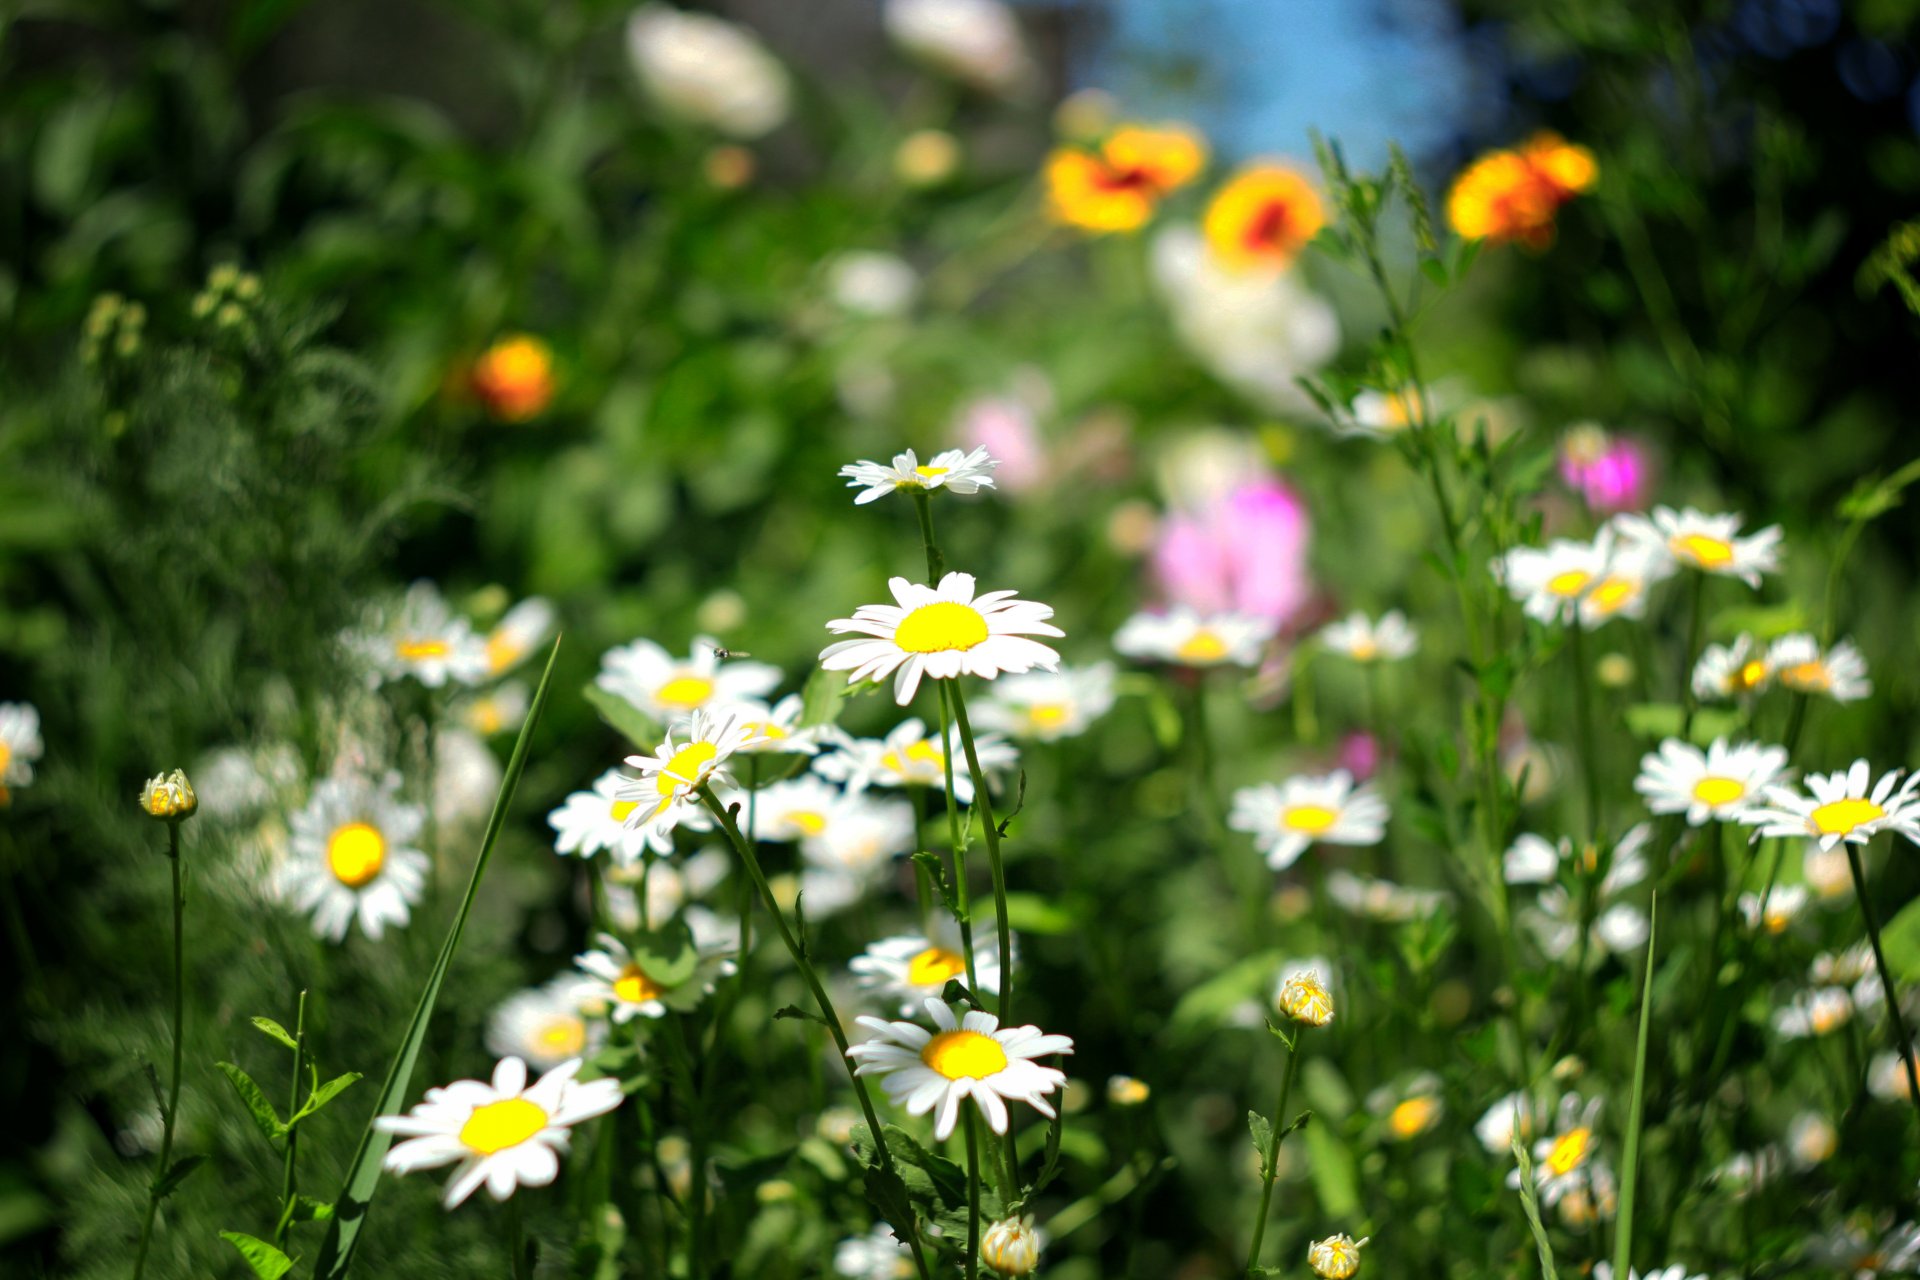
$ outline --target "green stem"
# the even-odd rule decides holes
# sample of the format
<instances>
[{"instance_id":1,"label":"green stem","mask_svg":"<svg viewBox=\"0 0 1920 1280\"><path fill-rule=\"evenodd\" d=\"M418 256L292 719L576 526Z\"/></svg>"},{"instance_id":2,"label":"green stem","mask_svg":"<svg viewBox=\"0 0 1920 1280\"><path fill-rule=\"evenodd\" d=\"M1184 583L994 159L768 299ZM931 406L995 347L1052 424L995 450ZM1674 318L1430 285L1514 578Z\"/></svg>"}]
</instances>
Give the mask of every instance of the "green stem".
<instances>
[{"instance_id":1,"label":"green stem","mask_svg":"<svg viewBox=\"0 0 1920 1280\"><path fill-rule=\"evenodd\" d=\"M978 994L978 983L971 917L969 880L966 859L967 845L961 827L951 759L950 716L944 681L939 683L936 697L940 734L939 739L953 870L955 915L962 939L962 950L968 988ZM1004 971L1009 959L1003 955L1001 961Z\"/></svg>"},{"instance_id":2,"label":"green stem","mask_svg":"<svg viewBox=\"0 0 1920 1280\"><path fill-rule=\"evenodd\" d=\"M936 586L944 572L944 558L935 540L931 512L930 496L923 487L911 490L918 515L929 576L929 586Z\"/></svg>"},{"instance_id":3,"label":"green stem","mask_svg":"<svg viewBox=\"0 0 1920 1280\"><path fill-rule=\"evenodd\" d=\"M295 1168L299 1129L297 1124L290 1124L287 1133L283 1167L282 1194L282 1212L276 1225L273 1244L283 1249L296 1209L296 1189ZM307 992L302 990L298 997L294 1037L296 1057L289 1096L288 1113L290 1117L298 1113L301 1081L306 1066L306 1049L304 1026Z\"/></svg>"},{"instance_id":4,"label":"green stem","mask_svg":"<svg viewBox=\"0 0 1920 1280\"><path fill-rule=\"evenodd\" d=\"M965 1274L968 1280L975 1280L977 1274L980 1209L980 1182L978 1168L978 1144L975 1107L962 1102L967 1167L968 1231Z\"/></svg>"},{"instance_id":5,"label":"green stem","mask_svg":"<svg viewBox=\"0 0 1920 1280\"><path fill-rule=\"evenodd\" d=\"M1920 1069L1917 1069L1911 1040L1905 1024L1893 978L1883 955L1878 923L1869 902L1866 882L1858 845L1846 841L1849 865L1857 900L1872 948L1892 1031L1895 1038L1895 1051L1900 1055L1907 1072L1909 1098L1920 1116Z\"/></svg>"},{"instance_id":6,"label":"green stem","mask_svg":"<svg viewBox=\"0 0 1920 1280\"><path fill-rule=\"evenodd\" d=\"M1571 623L1571 655L1575 671L1577 727L1585 785L1585 805L1586 833L1589 839L1599 839L1599 797L1598 756L1596 752L1592 710L1591 673L1585 649L1585 630L1577 617Z\"/></svg>"},{"instance_id":7,"label":"green stem","mask_svg":"<svg viewBox=\"0 0 1920 1280\"><path fill-rule=\"evenodd\" d=\"M162 1142L155 1174L150 1186L133 1271L134 1280L141 1280L151 1242L152 1229L160 1198L159 1189L170 1167L182 1078L184 1006L184 953L183 930L184 896L178 821L168 821L167 826L169 846L167 855L171 866L173 938L172 1069L168 1100L163 1119Z\"/></svg>"},{"instance_id":8,"label":"green stem","mask_svg":"<svg viewBox=\"0 0 1920 1280\"><path fill-rule=\"evenodd\" d=\"M513 1280L531 1280L532 1274L525 1243L521 1204L518 1195L508 1199L506 1214L508 1241L512 1272Z\"/></svg>"},{"instance_id":9,"label":"green stem","mask_svg":"<svg viewBox=\"0 0 1920 1280\"><path fill-rule=\"evenodd\" d=\"M1259 1207L1244 1272L1251 1276L1258 1265L1271 1203L1273 1188L1277 1173L1277 1160L1280 1147L1289 1131L1286 1115L1300 1057L1296 1030L1296 1040L1290 1044L1287 1064L1275 1111L1271 1119L1270 1135L1266 1151L1262 1153L1261 1175L1263 1184Z\"/></svg>"},{"instance_id":10,"label":"green stem","mask_svg":"<svg viewBox=\"0 0 1920 1280\"><path fill-rule=\"evenodd\" d=\"M974 808L981 817L994 889L1000 969L1000 987L997 1011L1002 1027L1008 1025L1012 1019L1011 1004L1013 960L1004 866L1000 846L1000 837L993 813L986 775L980 764L961 688L957 679L942 682L958 728L965 757L975 787Z\"/></svg>"},{"instance_id":11,"label":"green stem","mask_svg":"<svg viewBox=\"0 0 1920 1280\"><path fill-rule=\"evenodd\" d=\"M723 806L708 784L698 786L699 799L718 820L745 867L785 947L807 985L848 1074L873 1139L879 1165L888 1180L899 1178L865 1079L855 1073L847 1054L850 1047L832 1001L799 940L795 937L778 904L754 851L744 840L731 812ZM930 1274L915 1224L894 1224L906 1236L921 1280L930 1280Z\"/></svg>"},{"instance_id":12,"label":"green stem","mask_svg":"<svg viewBox=\"0 0 1920 1280\"><path fill-rule=\"evenodd\" d=\"M1679 675L1680 689L1679 693L1683 714L1679 737L1683 741L1689 741L1697 703L1692 681L1692 674L1698 659L1706 576L1700 572L1694 572L1691 584L1687 640Z\"/></svg>"}]
</instances>

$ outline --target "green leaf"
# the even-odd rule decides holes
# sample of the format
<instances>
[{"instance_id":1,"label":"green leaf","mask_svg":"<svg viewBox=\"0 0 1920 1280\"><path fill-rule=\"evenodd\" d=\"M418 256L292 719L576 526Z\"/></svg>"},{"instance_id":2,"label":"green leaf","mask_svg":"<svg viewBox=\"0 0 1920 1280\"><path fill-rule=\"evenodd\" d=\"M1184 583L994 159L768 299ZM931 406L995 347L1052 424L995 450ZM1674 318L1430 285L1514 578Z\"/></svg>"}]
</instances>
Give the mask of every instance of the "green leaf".
<instances>
[{"instance_id":1,"label":"green leaf","mask_svg":"<svg viewBox=\"0 0 1920 1280\"><path fill-rule=\"evenodd\" d=\"M1334 1124L1310 1124L1300 1130L1306 1151L1309 1174L1324 1212L1330 1219L1343 1219L1357 1216L1361 1211L1355 1158L1351 1150L1339 1137Z\"/></svg>"},{"instance_id":2,"label":"green leaf","mask_svg":"<svg viewBox=\"0 0 1920 1280\"><path fill-rule=\"evenodd\" d=\"M835 724L842 707L847 686L846 674L817 667L809 676L803 687L801 716L798 723L802 728Z\"/></svg>"},{"instance_id":3,"label":"green leaf","mask_svg":"<svg viewBox=\"0 0 1920 1280\"><path fill-rule=\"evenodd\" d=\"M257 1084L244 1070L232 1063L221 1062L216 1065L226 1075L248 1110L256 1126L269 1142L276 1142L286 1135L287 1127L279 1118L276 1111Z\"/></svg>"},{"instance_id":4,"label":"green leaf","mask_svg":"<svg viewBox=\"0 0 1920 1280\"><path fill-rule=\"evenodd\" d=\"M1894 915L1882 928L1880 941L1889 972L1901 983L1920 982L1920 898L1916 898Z\"/></svg>"},{"instance_id":5,"label":"green leaf","mask_svg":"<svg viewBox=\"0 0 1920 1280\"><path fill-rule=\"evenodd\" d=\"M633 959L655 983L671 992L691 978L699 962L699 955L689 926L682 920L677 919L659 928L634 934L629 942L629 951Z\"/></svg>"},{"instance_id":6,"label":"green leaf","mask_svg":"<svg viewBox=\"0 0 1920 1280\"><path fill-rule=\"evenodd\" d=\"M253 1236L238 1232L222 1231L219 1236L234 1246L247 1262L255 1275L265 1280L278 1280L292 1269L293 1261L278 1248Z\"/></svg>"},{"instance_id":7,"label":"green leaf","mask_svg":"<svg viewBox=\"0 0 1920 1280\"><path fill-rule=\"evenodd\" d=\"M1643 1122L1649 1034L1652 1019L1658 910L1658 894L1655 890L1649 904L1649 931L1633 1080L1626 1134L1613 1260L1613 1274L1628 1277L1638 1184L1638 1161Z\"/></svg>"},{"instance_id":8,"label":"green leaf","mask_svg":"<svg viewBox=\"0 0 1920 1280\"><path fill-rule=\"evenodd\" d=\"M298 1052L298 1044L294 1037L280 1024L273 1019L263 1016L255 1016L250 1019L253 1026L264 1034L284 1045L288 1049Z\"/></svg>"},{"instance_id":9,"label":"green leaf","mask_svg":"<svg viewBox=\"0 0 1920 1280\"><path fill-rule=\"evenodd\" d=\"M654 721L622 698L595 685L588 685L583 690L583 697L597 712L604 721L642 751L651 753L660 746L663 734Z\"/></svg>"},{"instance_id":10,"label":"green leaf","mask_svg":"<svg viewBox=\"0 0 1920 1280\"><path fill-rule=\"evenodd\" d=\"M334 1202L336 1208L313 1271L314 1280L341 1280L349 1274L355 1249L382 1174L383 1160L393 1136L373 1128L372 1118L401 1112L408 1094L411 1078L431 1022L432 1014L526 763L533 732L545 707L561 640L557 636L528 714L521 727L476 856L465 893L428 978Z\"/></svg>"},{"instance_id":11,"label":"green leaf","mask_svg":"<svg viewBox=\"0 0 1920 1280\"><path fill-rule=\"evenodd\" d=\"M156 1200L164 1200L169 1195L208 1159L205 1155L196 1154L183 1157L175 1162L155 1186L153 1194Z\"/></svg>"},{"instance_id":12,"label":"green leaf","mask_svg":"<svg viewBox=\"0 0 1920 1280\"><path fill-rule=\"evenodd\" d=\"M359 1072L347 1072L326 1082L313 1091L302 1106L288 1122L289 1127L300 1120L320 1110L347 1088L364 1077Z\"/></svg>"},{"instance_id":13,"label":"green leaf","mask_svg":"<svg viewBox=\"0 0 1920 1280\"><path fill-rule=\"evenodd\" d=\"M296 1197L296 1205L292 1220L299 1221L330 1221L334 1215L334 1207L331 1203L322 1201L310 1196L301 1195Z\"/></svg>"},{"instance_id":14,"label":"green leaf","mask_svg":"<svg viewBox=\"0 0 1920 1280\"><path fill-rule=\"evenodd\" d=\"M1267 1167L1267 1154L1273 1139L1272 1123L1259 1112L1250 1110L1247 1115L1255 1150L1258 1155L1263 1179L1271 1172Z\"/></svg>"}]
</instances>

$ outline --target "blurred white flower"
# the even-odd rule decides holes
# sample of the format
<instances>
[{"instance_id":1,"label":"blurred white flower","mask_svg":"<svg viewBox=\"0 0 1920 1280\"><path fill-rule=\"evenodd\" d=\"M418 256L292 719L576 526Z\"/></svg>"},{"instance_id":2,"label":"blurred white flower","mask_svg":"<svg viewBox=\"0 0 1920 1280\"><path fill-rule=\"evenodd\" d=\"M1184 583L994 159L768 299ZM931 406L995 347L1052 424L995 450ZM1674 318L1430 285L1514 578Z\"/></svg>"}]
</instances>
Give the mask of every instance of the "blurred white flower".
<instances>
[{"instance_id":1,"label":"blurred white flower","mask_svg":"<svg viewBox=\"0 0 1920 1280\"><path fill-rule=\"evenodd\" d=\"M1006 97L1018 96L1034 87L1039 73L1024 44L1017 19L1009 7L998 0L887 0L884 16L887 33L903 51L932 68L984 91Z\"/></svg>"},{"instance_id":2,"label":"blurred white flower","mask_svg":"<svg viewBox=\"0 0 1920 1280\"><path fill-rule=\"evenodd\" d=\"M898 316L911 306L919 286L919 276L912 266L894 253L854 250L840 253L827 266L827 283L830 294L839 306L852 313L877 317Z\"/></svg>"},{"instance_id":3,"label":"blurred white flower","mask_svg":"<svg viewBox=\"0 0 1920 1280\"><path fill-rule=\"evenodd\" d=\"M790 86L787 71L754 35L737 25L709 15L683 12L664 5L650 4L633 13L627 27L628 52L638 77L656 103L670 114L738 138L756 138L783 124L790 110Z\"/></svg>"}]
</instances>

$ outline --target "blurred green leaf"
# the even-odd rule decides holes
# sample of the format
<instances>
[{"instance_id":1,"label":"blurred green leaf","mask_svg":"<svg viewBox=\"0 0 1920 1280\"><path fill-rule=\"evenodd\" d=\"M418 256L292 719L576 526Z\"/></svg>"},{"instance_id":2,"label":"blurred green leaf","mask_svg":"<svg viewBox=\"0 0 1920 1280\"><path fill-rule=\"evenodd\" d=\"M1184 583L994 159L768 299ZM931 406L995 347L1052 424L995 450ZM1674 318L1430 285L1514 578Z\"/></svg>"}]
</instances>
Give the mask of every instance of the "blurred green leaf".
<instances>
[{"instance_id":1,"label":"blurred green leaf","mask_svg":"<svg viewBox=\"0 0 1920 1280\"><path fill-rule=\"evenodd\" d=\"M243 1233L222 1230L220 1238L229 1242L238 1250L256 1276L264 1280L278 1280L292 1269L293 1262L284 1252L267 1242Z\"/></svg>"}]
</instances>

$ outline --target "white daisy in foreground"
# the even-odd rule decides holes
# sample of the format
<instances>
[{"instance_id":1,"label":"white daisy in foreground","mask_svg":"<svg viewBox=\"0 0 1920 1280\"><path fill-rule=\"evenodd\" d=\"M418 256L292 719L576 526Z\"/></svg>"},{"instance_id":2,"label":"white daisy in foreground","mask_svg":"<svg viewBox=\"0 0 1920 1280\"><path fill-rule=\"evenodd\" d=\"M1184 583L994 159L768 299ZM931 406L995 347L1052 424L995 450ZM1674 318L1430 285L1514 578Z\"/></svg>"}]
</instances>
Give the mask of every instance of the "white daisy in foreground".
<instances>
[{"instance_id":1,"label":"white daisy in foreground","mask_svg":"<svg viewBox=\"0 0 1920 1280\"><path fill-rule=\"evenodd\" d=\"M1550 1208L1570 1194L1585 1192L1602 1207L1611 1197L1612 1173L1598 1154L1596 1124L1604 1101L1598 1097L1584 1102L1577 1094L1568 1094L1560 1101L1554 1133L1536 1140L1533 1148L1534 1176L1539 1201ZM1519 1188L1521 1172L1516 1167L1508 1175L1508 1187Z\"/></svg>"},{"instance_id":2,"label":"white daisy in foreground","mask_svg":"<svg viewBox=\"0 0 1920 1280\"><path fill-rule=\"evenodd\" d=\"M1914 806L1914 791L1920 784L1920 774L1911 775L1902 783L1900 770L1890 771L1873 784L1869 762L1861 758L1845 772L1807 775L1804 783L1810 798L1787 786L1768 787L1764 803L1740 814L1740 822L1760 828L1755 837L1815 838L1824 851L1841 842L1863 845L1882 830L1891 829L1920 844L1920 811Z\"/></svg>"},{"instance_id":3,"label":"white daisy in foreground","mask_svg":"<svg viewBox=\"0 0 1920 1280\"><path fill-rule=\"evenodd\" d=\"M398 608L378 612L366 629L348 634L345 645L363 661L374 684L410 677L429 688L439 688L450 682L469 685L484 680L489 673L486 645L465 619L455 616L433 583L421 579L410 587Z\"/></svg>"},{"instance_id":4,"label":"white daisy in foreground","mask_svg":"<svg viewBox=\"0 0 1920 1280\"><path fill-rule=\"evenodd\" d=\"M1474 1126L1476 1137L1488 1152L1497 1156L1510 1156L1513 1139L1517 1136L1523 1140L1531 1139L1533 1131L1532 1108L1529 1098L1523 1090L1503 1096L1491 1105Z\"/></svg>"},{"instance_id":5,"label":"white daisy in foreground","mask_svg":"<svg viewBox=\"0 0 1920 1280\"><path fill-rule=\"evenodd\" d=\"M399 801L400 775L391 772L379 781L353 776L324 779L314 787L311 799L290 821L290 856L277 873L277 892L298 912L311 914L315 934L335 942L342 941L356 918L367 937L377 940L388 925L404 926L424 887L428 856L410 845L424 829L425 813L421 807Z\"/></svg>"},{"instance_id":6,"label":"white daisy in foreground","mask_svg":"<svg viewBox=\"0 0 1920 1280\"><path fill-rule=\"evenodd\" d=\"M1401 660L1413 654L1417 648L1417 633L1400 610L1391 610L1376 621L1357 611L1340 621L1329 624L1319 632L1319 639L1324 646L1357 662L1368 663Z\"/></svg>"},{"instance_id":7,"label":"white daisy in foreground","mask_svg":"<svg viewBox=\"0 0 1920 1280\"><path fill-rule=\"evenodd\" d=\"M1089 666L1011 676L996 682L989 697L981 702L976 718L980 727L997 730L1017 738L1056 741L1081 734L1112 707L1115 701L1115 670L1111 663L1099 662Z\"/></svg>"},{"instance_id":8,"label":"white daisy in foreground","mask_svg":"<svg viewBox=\"0 0 1920 1280\"><path fill-rule=\"evenodd\" d=\"M1308 1267L1323 1280L1349 1280L1359 1269L1360 1251L1369 1241L1371 1237L1363 1237L1357 1240L1343 1233L1312 1242L1307 1253Z\"/></svg>"},{"instance_id":9,"label":"white daisy in foreground","mask_svg":"<svg viewBox=\"0 0 1920 1280\"><path fill-rule=\"evenodd\" d=\"M849 685L894 675L894 694L899 706L910 704L922 678L953 679L968 673L989 680L1001 674L1056 668L1059 653L1028 636L1060 637L1065 633L1044 620L1054 615L1051 606L1017 599L1012 591L993 591L976 597L974 576L953 571L931 588L895 576L888 583L897 604L861 606L852 618L831 620L826 627L835 634L858 633L866 638L834 642L819 655L823 670L849 672Z\"/></svg>"},{"instance_id":10,"label":"white daisy in foreground","mask_svg":"<svg viewBox=\"0 0 1920 1280\"><path fill-rule=\"evenodd\" d=\"M763 698L780 684L780 670L765 663L742 661L722 662L717 642L706 636L695 637L690 655L683 659L674 658L655 641L640 639L605 653L595 686L620 697L654 720L665 723L699 710Z\"/></svg>"},{"instance_id":11,"label":"white daisy in foreground","mask_svg":"<svg viewBox=\"0 0 1920 1280\"><path fill-rule=\"evenodd\" d=\"M0 805L5 803L9 788L30 784L33 777L32 763L40 757L43 751L39 714L34 706L24 703L0 703Z\"/></svg>"},{"instance_id":12,"label":"white daisy in foreground","mask_svg":"<svg viewBox=\"0 0 1920 1280\"><path fill-rule=\"evenodd\" d=\"M652 756L632 755L624 762L640 774L638 778L622 778L613 792L617 800L637 802L624 821L631 827L658 826L670 831L684 814L702 804L696 792L703 786L715 787L735 785L725 766L732 755L752 739L752 730L731 715L719 716L697 711L683 724L669 731L660 749Z\"/></svg>"},{"instance_id":13,"label":"white daisy in foreground","mask_svg":"<svg viewBox=\"0 0 1920 1280\"><path fill-rule=\"evenodd\" d=\"M1850 641L1838 642L1823 653L1815 636L1801 633L1780 637L1769 646L1766 659L1775 679L1784 687L1802 693L1829 697L1842 703L1860 700L1872 695L1872 685L1864 658Z\"/></svg>"},{"instance_id":14,"label":"white daisy in foreground","mask_svg":"<svg viewBox=\"0 0 1920 1280\"><path fill-rule=\"evenodd\" d=\"M803 698L797 694L790 694L770 706L760 701L748 701L729 708L755 735L739 749L746 754L790 754L813 755L819 750L827 725L802 726Z\"/></svg>"},{"instance_id":15,"label":"white daisy in foreground","mask_svg":"<svg viewBox=\"0 0 1920 1280\"><path fill-rule=\"evenodd\" d=\"M1850 1022L1856 1009L1851 996L1845 988L1829 987L1798 994L1785 1006L1775 1011L1772 1020L1773 1029L1783 1038L1794 1039L1828 1035Z\"/></svg>"},{"instance_id":16,"label":"white daisy in foreground","mask_svg":"<svg viewBox=\"0 0 1920 1280\"><path fill-rule=\"evenodd\" d=\"M1056 1114L1044 1097L1065 1086L1064 1072L1041 1065L1033 1059L1074 1051L1070 1037L1046 1033L1032 1025L1000 1030L995 1015L973 1010L960 1017L940 999L930 998L923 1003L937 1030L931 1032L915 1024L863 1016L856 1020L875 1035L849 1049L848 1056L858 1062L857 1075L882 1075L882 1087L894 1103L916 1117L935 1111L934 1137L942 1142L952 1135L961 1103L971 1096L995 1134L1008 1132L1007 1100L1023 1101L1050 1119Z\"/></svg>"},{"instance_id":17,"label":"white daisy in foreground","mask_svg":"<svg viewBox=\"0 0 1920 1280\"><path fill-rule=\"evenodd\" d=\"M377 1118L376 1128L409 1139L395 1145L382 1162L387 1170L403 1174L459 1162L442 1201L447 1209L455 1208L484 1183L493 1199L504 1202L518 1186L545 1186L558 1175L558 1157L568 1152L570 1127L618 1108L623 1098L619 1080L611 1078L582 1083L574 1079L583 1064L577 1057L555 1067L528 1086L526 1063L510 1056L497 1064L490 1084L467 1079L427 1090L424 1100L406 1114Z\"/></svg>"},{"instance_id":18,"label":"white daisy in foreground","mask_svg":"<svg viewBox=\"0 0 1920 1280\"><path fill-rule=\"evenodd\" d=\"M1688 825L1698 827L1710 820L1731 821L1759 801L1767 788L1782 780L1789 755L1783 747L1746 743L1730 746L1724 738L1715 739L1705 752L1679 739L1669 738L1655 752L1644 755L1633 788L1645 797L1649 810L1655 814L1685 813Z\"/></svg>"},{"instance_id":19,"label":"white daisy in foreground","mask_svg":"<svg viewBox=\"0 0 1920 1280\"><path fill-rule=\"evenodd\" d=\"M489 1019L485 1047L498 1057L519 1057L541 1070L593 1053L605 1036L605 1024L587 1019L574 993L579 984L575 975L563 974L544 985L519 991L496 1007Z\"/></svg>"},{"instance_id":20,"label":"white daisy in foreground","mask_svg":"<svg viewBox=\"0 0 1920 1280\"><path fill-rule=\"evenodd\" d=\"M833 1264L835 1272L852 1280L907 1280L916 1275L916 1268L910 1247L897 1236L891 1226L884 1221L877 1223L869 1234L844 1240L836 1247Z\"/></svg>"},{"instance_id":21,"label":"white daisy in foreground","mask_svg":"<svg viewBox=\"0 0 1920 1280\"><path fill-rule=\"evenodd\" d=\"M504 614L489 633L485 641L485 652L489 676L500 676L521 664L553 631L557 615L551 603L541 597L532 597L515 605Z\"/></svg>"},{"instance_id":22,"label":"white daisy in foreground","mask_svg":"<svg viewBox=\"0 0 1920 1280\"><path fill-rule=\"evenodd\" d=\"M548 823L555 832L555 853L589 858L604 849L622 866L634 865L647 851L662 855L672 852L671 829L652 825L628 826L628 820L641 803L639 798L623 798L619 792L622 784L634 781L617 769L608 770L595 781L590 790L571 793L562 806L548 814Z\"/></svg>"},{"instance_id":23,"label":"white daisy in foreground","mask_svg":"<svg viewBox=\"0 0 1920 1280\"><path fill-rule=\"evenodd\" d=\"M957 802L971 805L976 790L957 726L950 726L945 747L919 718L908 718L881 739L854 739L841 734L835 744L836 750L817 758L813 769L822 777L842 784L853 794L871 787L923 787L944 794L948 761L954 761L953 787ZM989 776L1003 775L1018 765L1018 751L996 732L975 732L975 749L982 768Z\"/></svg>"},{"instance_id":24,"label":"white daisy in foreground","mask_svg":"<svg viewBox=\"0 0 1920 1280\"><path fill-rule=\"evenodd\" d=\"M1781 527L1771 526L1743 538L1739 532L1744 517L1736 513L1709 515L1690 507L1677 512L1662 505L1647 515L1627 513L1616 517L1614 525L1630 544L1665 553L1676 563L1713 574L1737 577L1757 589L1763 574L1778 571Z\"/></svg>"},{"instance_id":25,"label":"white daisy in foreground","mask_svg":"<svg viewBox=\"0 0 1920 1280\"><path fill-rule=\"evenodd\" d=\"M1749 928L1764 928L1769 934L1778 935L1785 933L1804 912L1809 900L1809 893L1804 885L1785 885L1777 884L1770 887L1765 896L1750 892L1739 894L1738 909Z\"/></svg>"},{"instance_id":26,"label":"white daisy in foreground","mask_svg":"<svg viewBox=\"0 0 1920 1280\"><path fill-rule=\"evenodd\" d=\"M1593 543L1557 538L1544 547L1514 547L1492 563L1492 573L1522 605L1525 615L1543 623L1567 622L1577 617L1581 601L1594 586L1606 576L1613 551L1612 540L1605 529Z\"/></svg>"},{"instance_id":27,"label":"white daisy in foreground","mask_svg":"<svg viewBox=\"0 0 1920 1280\"><path fill-rule=\"evenodd\" d=\"M1126 620L1114 635L1114 650L1130 658L1201 668L1229 665L1256 667L1276 628L1270 620L1229 612L1203 616L1187 606L1177 606L1163 613L1138 612Z\"/></svg>"},{"instance_id":28,"label":"white daisy in foreground","mask_svg":"<svg viewBox=\"0 0 1920 1280\"><path fill-rule=\"evenodd\" d=\"M1312 843L1324 843L1359 846L1375 845L1383 838L1390 807L1368 783L1356 786L1352 775L1344 769L1321 775L1292 777L1279 784L1262 784L1235 791L1228 826L1253 834L1256 848L1265 854L1269 867L1277 871L1289 868Z\"/></svg>"},{"instance_id":29,"label":"white daisy in foreground","mask_svg":"<svg viewBox=\"0 0 1920 1280\"><path fill-rule=\"evenodd\" d=\"M574 981L571 995L588 1010L605 1010L615 1023L623 1024L637 1017L660 1018L670 1009L684 1010L693 1006L713 990L718 978L734 973L736 963L718 946L698 947L691 973L672 981L666 974L650 972L620 940L604 932L597 937L599 947L575 956L575 965L587 979Z\"/></svg>"},{"instance_id":30,"label":"white daisy in foreground","mask_svg":"<svg viewBox=\"0 0 1920 1280\"><path fill-rule=\"evenodd\" d=\"M965 958L957 927L947 924L939 937L933 939L920 935L903 935L875 942L861 955L853 958L848 966L860 987L885 1000L898 1002L902 1016L911 1017L930 998L940 997L949 980L967 981ZM977 939L974 950L975 981L980 992L998 992L1001 975L997 938Z\"/></svg>"},{"instance_id":31,"label":"white daisy in foreground","mask_svg":"<svg viewBox=\"0 0 1920 1280\"><path fill-rule=\"evenodd\" d=\"M1773 672L1766 655L1752 635L1742 633L1729 645L1709 644L1702 652L1691 675L1691 685L1696 697L1707 700L1725 700L1761 692L1772 682Z\"/></svg>"},{"instance_id":32,"label":"white daisy in foreground","mask_svg":"<svg viewBox=\"0 0 1920 1280\"><path fill-rule=\"evenodd\" d=\"M954 448L936 454L925 464L919 463L915 452L909 449L895 456L890 465L863 460L842 467L837 474L848 479L848 487L864 489L855 499L856 506L870 503L899 489L922 490L946 488L963 495L975 494L983 487L993 487L992 472L999 464L982 445L969 452Z\"/></svg>"}]
</instances>

